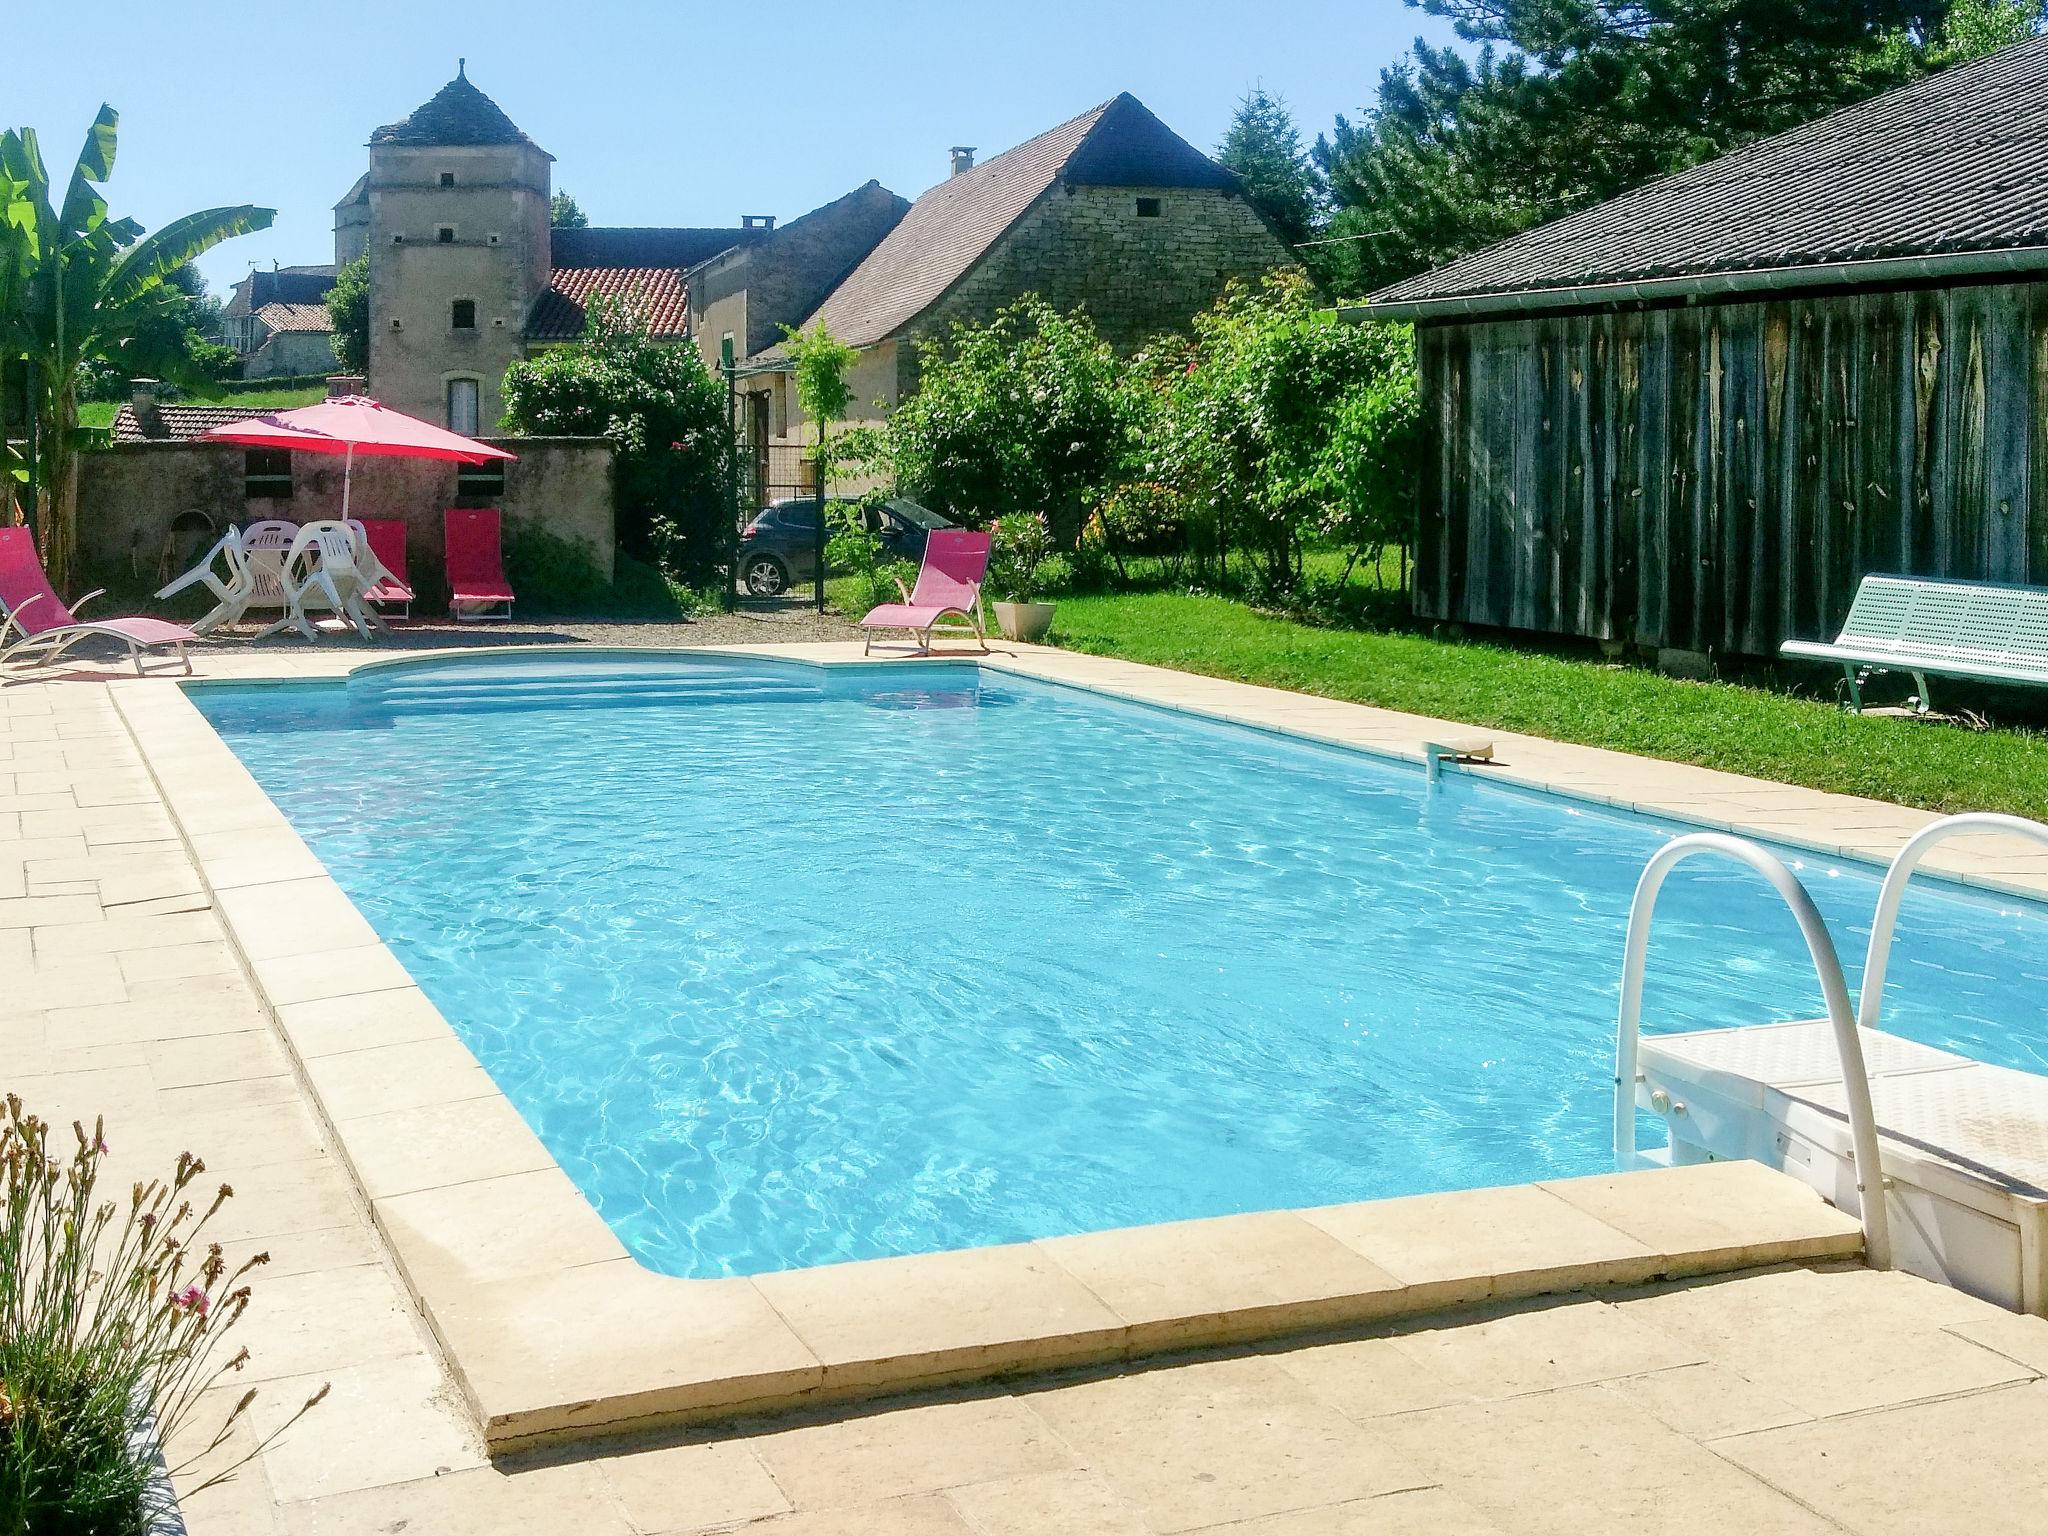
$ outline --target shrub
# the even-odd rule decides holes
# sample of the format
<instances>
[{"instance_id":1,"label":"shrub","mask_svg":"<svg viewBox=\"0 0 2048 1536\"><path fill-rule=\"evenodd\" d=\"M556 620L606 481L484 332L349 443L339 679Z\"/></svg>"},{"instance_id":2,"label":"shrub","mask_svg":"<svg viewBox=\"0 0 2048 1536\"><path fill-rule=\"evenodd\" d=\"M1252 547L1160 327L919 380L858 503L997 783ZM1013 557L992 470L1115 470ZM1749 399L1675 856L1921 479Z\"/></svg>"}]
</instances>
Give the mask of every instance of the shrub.
<instances>
[{"instance_id":1,"label":"shrub","mask_svg":"<svg viewBox=\"0 0 2048 1536\"><path fill-rule=\"evenodd\" d=\"M1016 513L1000 518L994 523L988 583L998 601L1031 602L1036 594L1048 589L1053 577L1068 575L1064 560L1054 565L1056 552L1049 524L1043 514Z\"/></svg>"},{"instance_id":2,"label":"shrub","mask_svg":"<svg viewBox=\"0 0 2048 1536\"><path fill-rule=\"evenodd\" d=\"M709 581L728 558L732 517L729 484L733 447L726 420L726 391L691 346L660 343L650 337L644 318L622 301L597 298L589 305L585 342L511 364L504 378L504 429L515 434L604 436L614 444L614 496L619 544L629 553L650 560L673 578L693 585Z\"/></svg>"},{"instance_id":3,"label":"shrub","mask_svg":"<svg viewBox=\"0 0 2048 1536\"><path fill-rule=\"evenodd\" d=\"M896 582L900 581L907 587L915 581L916 565L906 561L887 558L887 545L867 524L859 507L833 503L828 509L829 538L826 553L828 572L848 577L845 601L850 617L860 618L881 604L900 600Z\"/></svg>"},{"instance_id":4,"label":"shrub","mask_svg":"<svg viewBox=\"0 0 2048 1536\"><path fill-rule=\"evenodd\" d=\"M1124 485L1105 502L1099 515L1103 549L1123 579L1129 580L1128 559L1144 556L1157 557L1165 562L1169 581L1177 584L1189 546L1190 532L1185 502L1179 494L1167 486L1147 481Z\"/></svg>"},{"instance_id":5,"label":"shrub","mask_svg":"<svg viewBox=\"0 0 2048 1536\"><path fill-rule=\"evenodd\" d=\"M74 1122L75 1145L63 1162L53 1154L51 1129L10 1094L0 1115L0 1532L58 1536L133 1536L167 1511L156 1506L160 1447L195 1418L202 1394L242 1368L248 1351L221 1359L223 1342L250 1304L245 1276L269 1259L260 1253L233 1268L205 1229L233 1191L223 1183L200 1211L202 1161L183 1153L170 1180L135 1183L125 1212L98 1197L98 1182L108 1150L100 1124L89 1134ZM256 1395L244 1392L194 1460L219 1449ZM233 1465L219 1469L197 1486L218 1482L269 1444L273 1436ZM291 1419L292 1424L326 1395L323 1385Z\"/></svg>"},{"instance_id":6,"label":"shrub","mask_svg":"<svg viewBox=\"0 0 2048 1536\"><path fill-rule=\"evenodd\" d=\"M330 318L332 346L339 371L344 374L361 375L367 371L370 307L369 260L366 254L340 267L324 302Z\"/></svg>"},{"instance_id":7,"label":"shrub","mask_svg":"<svg viewBox=\"0 0 2048 1536\"><path fill-rule=\"evenodd\" d=\"M887 426L888 456L904 493L962 523L982 528L997 516L1047 508L1063 542L1077 537L1082 508L1122 477L1134 457L1147 394L1130 386L1126 369L1080 310L1064 316L1035 296L1025 296L981 326L955 325L943 340L919 348L919 389L893 411Z\"/></svg>"},{"instance_id":8,"label":"shrub","mask_svg":"<svg viewBox=\"0 0 2048 1536\"><path fill-rule=\"evenodd\" d=\"M589 608L601 602L611 590L587 546L536 523L514 522L506 530L507 578L525 606L537 610L571 611Z\"/></svg>"}]
</instances>

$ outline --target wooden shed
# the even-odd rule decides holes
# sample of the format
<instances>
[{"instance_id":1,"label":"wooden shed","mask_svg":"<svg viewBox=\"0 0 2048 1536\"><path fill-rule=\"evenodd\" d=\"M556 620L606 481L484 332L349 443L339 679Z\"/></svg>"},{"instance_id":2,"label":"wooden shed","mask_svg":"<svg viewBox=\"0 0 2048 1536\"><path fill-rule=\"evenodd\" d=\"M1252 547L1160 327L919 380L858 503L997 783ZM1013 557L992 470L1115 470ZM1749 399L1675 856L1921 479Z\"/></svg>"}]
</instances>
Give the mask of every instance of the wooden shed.
<instances>
[{"instance_id":1,"label":"wooden shed","mask_svg":"<svg viewBox=\"0 0 2048 1536\"><path fill-rule=\"evenodd\" d=\"M1871 570L2048 584L2048 38L2035 38L1743 149L1378 292L1351 316L1415 322L1429 441L1414 603L1419 616L1691 652L1772 655L1783 638L1833 636L1861 575Z\"/></svg>"}]
</instances>

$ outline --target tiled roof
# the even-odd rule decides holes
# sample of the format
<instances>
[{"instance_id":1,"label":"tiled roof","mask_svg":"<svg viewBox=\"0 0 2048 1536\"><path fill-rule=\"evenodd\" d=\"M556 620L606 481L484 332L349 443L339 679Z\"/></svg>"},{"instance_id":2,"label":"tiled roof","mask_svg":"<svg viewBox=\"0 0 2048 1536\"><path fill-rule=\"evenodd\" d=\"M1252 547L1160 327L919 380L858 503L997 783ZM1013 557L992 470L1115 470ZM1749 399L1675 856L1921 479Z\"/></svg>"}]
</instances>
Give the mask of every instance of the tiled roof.
<instances>
[{"instance_id":1,"label":"tiled roof","mask_svg":"<svg viewBox=\"0 0 2048 1536\"><path fill-rule=\"evenodd\" d=\"M232 286L230 298L223 310L223 317L233 319L248 316L273 303L298 304L319 304L334 285L337 269L331 265L302 265L268 270L254 270Z\"/></svg>"},{"instance_id":2,"label":"tiled roof","mask_svg":"<svg viewBox=\"0 0 2048 1536\"><path fill-rule=\"evenodd\" d=\"M624 228L584 227L551 230L552 261L556 267L691 268L726 250L764 238L770 231L764 229L718 228Z\"/></svg>"},{"instance_id":3,"label":"tiled roof","mask_svg":"<svg viewBox=\"0 0 2048 1536\"><path fill-rule=\"evenodd\" d=\"M210 428L272 414L274 407L229 407L162 404L157 407L163 430L152 433L144 431L130 404L122 404L115 413L111 439L118 443L188 440L199 436Z\"/></svg>"},{"instance_id":4,"label":"tiled roof","mask_svg":"<svg viewBox=\"0 0 2048 1536\"><path fill-rule=\"evenodd\" d=\"M1742 273L1894 258L1939 258L1974 252L2048 246L2048 36L2025 41L1649 184L1616 199L1558 220L1372 295L1372 304L1457 300L1461 309L1483 309L1483 299L1544 291L1653 280L1718 279L1717 287L1739 287Z\"/></svg>"},{"instance_id":5,"label":"tiled roof","mask_svg":"<svg viewBox=\"0 0 2048 1536\"><path fill-rule=\"evenodd\" d=\"M264 305L256 312L256 316L272 333L330 333L333 328L329 312L324 304L301 304L277 302Z\"/></svg>"},{"instance_id":6,"label":"tiled roof","mask_svg":"<svg viewBox=\"0 0 2048 1536\"><path fill-rule=\"evenodd\" d=\"M377 128L370 138L371 145L440 146L528 145L532 142L490 98L468 81L465 72L459 69L458 76L403 120Z\"/></svg>"},{"instance_id":7,"label":"tiled roof","mask_svg":"<svg viewBox=\"0 0 2048 1536\"><path fill-rule=\"evenodd\" d=\"M961 279L1016 220L1059 180L1077 185L1234 187L1232 175L1177 135L1127 92L941 183L924 193L871 254L829 295L806 324L821 323L849 345L867 346L898 333Z\"/></svg>"},{"instance_id":8,"label":"tiled roof","mask_svg":"<svg viewBox=\"0 0 2048 1536\"><path fill-rule=\"evenodd\" d=\"M538 298L528 318L525 333L527 340L543 342L574 341L584 337L586 305L597 295L627 302L644 316L650 333L657 337L681 337L688 329L687 290L681 268L557 267L552 271L550 289Z\"/></svg>"}]
</instances>

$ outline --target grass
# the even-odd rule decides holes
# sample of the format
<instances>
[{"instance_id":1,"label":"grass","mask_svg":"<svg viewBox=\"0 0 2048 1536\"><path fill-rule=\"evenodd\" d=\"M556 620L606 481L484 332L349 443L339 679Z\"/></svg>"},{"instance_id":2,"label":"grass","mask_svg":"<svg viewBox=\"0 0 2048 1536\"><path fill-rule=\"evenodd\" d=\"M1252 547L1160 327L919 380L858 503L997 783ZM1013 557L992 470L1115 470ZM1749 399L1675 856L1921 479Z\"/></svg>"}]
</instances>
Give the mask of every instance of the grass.
<instances>
[{"instance_id":1,"label":"grass","mask_svg":"<svg viewBox=\"0 0 2048 1536\"><path fill-rule=\"evenodd\" d=\"M189 393L170 403L184 405L209 405L267 410L285 409L316 403L325 397L325 386L298 387L215 394ZM80 402L79 413L81 426L102 429L110 428L120 405L126 401L114 402Z\"/></svg>"},{"instance_id":2,"label":"grass","mask_svg":"<svg viewBox=\"0 0 2048 1536\"><path fill-rule=\"evenodd\" d=\"M2025 729L1970 730L1940 723L1850 713L1831 703L1746 685L1679 681L1642 668L1409 634L1323 628L1265 615L1225 598L1174 593L1062 597L1051 642L1068 648L1569 742L1602 747L1938 811L1995 810L2048 819L2048 735Z\"/></svg>"}]
</instances>

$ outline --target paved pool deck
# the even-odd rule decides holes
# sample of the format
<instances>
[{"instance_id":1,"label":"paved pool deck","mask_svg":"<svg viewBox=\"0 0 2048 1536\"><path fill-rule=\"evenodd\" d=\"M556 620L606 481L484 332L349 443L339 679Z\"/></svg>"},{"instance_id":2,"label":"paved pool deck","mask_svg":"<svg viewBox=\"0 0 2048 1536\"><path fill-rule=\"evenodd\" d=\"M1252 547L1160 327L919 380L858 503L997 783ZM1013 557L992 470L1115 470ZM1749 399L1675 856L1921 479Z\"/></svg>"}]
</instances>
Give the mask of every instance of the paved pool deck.
<instances>
[{"instance_id":1,"label":"paved pool deck","mask_svg":"<svg viewBox=\"0 0 2048 1536\"><path fill-rule=\"evenodd\" d=\"M492 1163L521 1137L501 1116L480 1133L473 1108L504 1101L447 1052L404 977L363 969L369 955L297 949L278 904L319 902L304 853L252 810L164 683L87 666L0 691L0 1083L55 1119L106 1114L120 1175L156 1171L189 1145L237 1188L223 1236L273 1254L245 1326L259 1433L325 1380L331 1399L233 1481L192 1501L193 1532L687 1532L758 1522L776 1532L1546 1531L1647 1528L1679 1510L1758 1530L2035 1530L2048 1476L2048 1327L1928 1283L1856 1267L1854 1227L1789 1180L1737 1165L1200 1224L803 1273L731 1314L720 1300L684 1340L664 1339L674 1308L645 1294L553 1163L507 1170ZM667 1343L725 1347L761 1324L793 1338L773 1418L731 1418L605 1439L606 1415L544 1425L582 1439L487 1457L492 1391L562 1387L562 1341L611 1340L609 1369L638 1370ZM1457 726L1088 658L1018 651L992 664L1405 755ZM1732 816L1784 811L1755 830L1820 849L1885 852L1927 819L1911 812L1713 775ZM1500 768L1649 810L1701 803L1700 771L1496 734ZM366 658L312 650L203 660L205 676L331 675ZM1987 849L1979 876L2031 889L2033 851ZM896 1389L992 1367L1007 1379L898 1396ZM987 1353L1048 1337L1091 1340L1081 1352ZM905 1266L938 1264L904 1302ZM890 1375L906 1341L923 1374ZM1045 1334L1047 1291L1067 1316Z\"/></svg>"}]
</instances>

